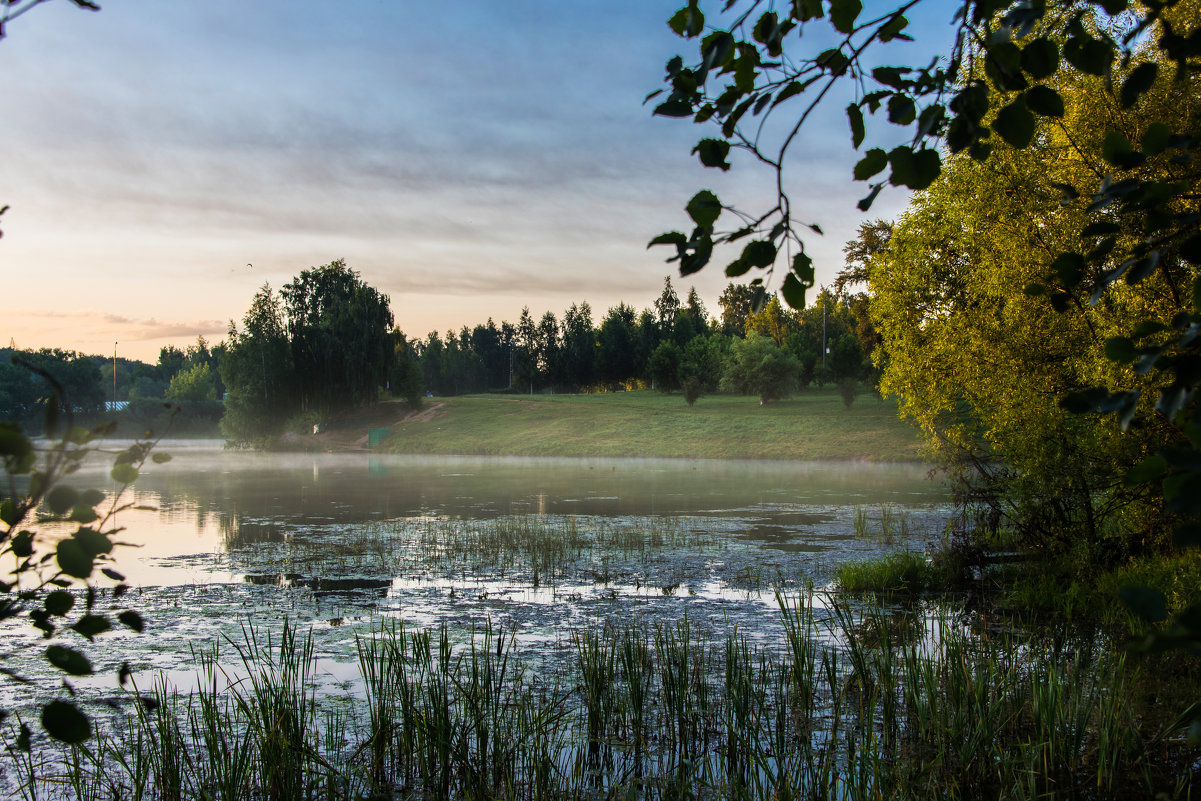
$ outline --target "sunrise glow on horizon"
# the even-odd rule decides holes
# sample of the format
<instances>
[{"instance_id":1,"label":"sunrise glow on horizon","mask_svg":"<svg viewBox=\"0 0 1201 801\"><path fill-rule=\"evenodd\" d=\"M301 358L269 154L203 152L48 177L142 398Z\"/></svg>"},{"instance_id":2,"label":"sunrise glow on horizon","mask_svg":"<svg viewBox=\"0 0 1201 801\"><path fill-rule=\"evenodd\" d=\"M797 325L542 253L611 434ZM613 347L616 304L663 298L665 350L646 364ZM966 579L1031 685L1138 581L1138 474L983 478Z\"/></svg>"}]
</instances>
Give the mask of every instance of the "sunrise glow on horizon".
<instances>
[{"instance_id":1,"label":"sunrise glow on horizon","mask_svg":"<svg viewBox=\"0 0 1201 801\"><path fill-rule=\"evenodd\" d=\"M702 168L688 151L706 128L652 116L642 98L660 86L665 60L694 46L675 37L664 24L679 2L486 3L481 0L450 6L358 2L334 11L326 4L267 1L231 10L206 3L105 2L99 14L82 11L67 2L47 2L7 26L0 57L7 79L0 204L12 207L0 220L0 265L9 301L0 343L108 354L117 340L122 356L154 362L162 345L221 340L265 281L278 289L301 270L341 258L390 299L397 326L411 336L517 318L526 305L536 317L587 300L597 319L619 302L648 307L669 273L682 296L694 284L713 313L725 282L720 258L700 274L680 279L664 248L646 249L650 237L689 225L682 207L692 193L706 187L740 205L760 205L770 188L747 158L727 174ZM808 136L794 197L800 216L826 229L809 243L821 284L833 281L844 245L864 218L853 208L864 187L848 180L854 160L841 107L833 107ZM882 198L870 217L894 215L908 197L898 190Z\"/></svg>"}]
</instances>

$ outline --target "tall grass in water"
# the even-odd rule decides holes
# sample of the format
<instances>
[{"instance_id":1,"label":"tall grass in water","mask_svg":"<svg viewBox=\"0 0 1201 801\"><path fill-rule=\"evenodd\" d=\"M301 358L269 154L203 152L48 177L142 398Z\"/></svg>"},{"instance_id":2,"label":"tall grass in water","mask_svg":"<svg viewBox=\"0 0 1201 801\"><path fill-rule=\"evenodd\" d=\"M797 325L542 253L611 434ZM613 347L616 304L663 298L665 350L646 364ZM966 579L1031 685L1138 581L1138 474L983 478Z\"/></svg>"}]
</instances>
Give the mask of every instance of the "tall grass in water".
<instances>
[{"instance_id":1,"label":"tall grass in water","mask_svg":"<svg viewBox=\"0 0 1201 801\"><path fill-rule=\"evenodd\" d=\"M574 633L566 658L552 671L539 674L526 667L513 632L488 625L458 642L448 627L409 632L401 624L383 624L357 643L363 696L352 719L316 693L313 642L289 627L276 637L248 628L228 665L215 652L198 657L204 681L186 696L159 682L141 711L87 746L48 756L9 745L25 798L201 799L508 798L764 799L1107 798L1188 791L1193 755L1145 726L1129 666L1100 646L1081 641L1069 648L1035 637L1017 640L979 634L937 609L908 612L836 602L827 611L810 595L779 595L778 639L756 645L740 630L706 639L693 621L594 626Z\"/></svg>"}]
</instances>

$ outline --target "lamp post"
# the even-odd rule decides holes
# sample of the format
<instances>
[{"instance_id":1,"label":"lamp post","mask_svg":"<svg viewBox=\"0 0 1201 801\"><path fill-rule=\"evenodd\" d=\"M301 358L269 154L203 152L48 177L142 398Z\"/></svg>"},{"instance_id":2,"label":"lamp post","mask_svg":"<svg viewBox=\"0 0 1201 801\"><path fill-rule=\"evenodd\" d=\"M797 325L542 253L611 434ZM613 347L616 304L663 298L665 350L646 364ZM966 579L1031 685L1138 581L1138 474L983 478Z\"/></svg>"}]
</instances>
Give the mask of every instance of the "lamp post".
<instances>
[{"instance_id":1,"label":"lamp post","mask_svg":"<svg viewBox=\"0 0 1201 801\"><path fill-rule=\"evenodd\" d=\"M113 368L113 404L112 409L114 413L117 411L117 349L118 341L114 341Z\"/></svg>"}]
</instances>

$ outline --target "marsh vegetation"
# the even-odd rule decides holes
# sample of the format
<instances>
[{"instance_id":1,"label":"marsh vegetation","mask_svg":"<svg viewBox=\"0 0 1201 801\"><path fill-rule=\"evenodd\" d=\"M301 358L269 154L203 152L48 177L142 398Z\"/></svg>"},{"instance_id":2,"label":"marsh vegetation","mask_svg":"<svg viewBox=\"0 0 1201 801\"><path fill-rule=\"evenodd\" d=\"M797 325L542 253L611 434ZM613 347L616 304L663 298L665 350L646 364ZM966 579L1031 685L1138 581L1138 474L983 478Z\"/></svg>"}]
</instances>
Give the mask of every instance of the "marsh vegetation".
<instances>
[{"instance_id":1,"label":"marsh vegetation","mask_svg":"<svg viewBox=\"0 0 1201 801\"><path fill-rule=\"evenodd\" d=\"M138 500L159 510L130 513L127 538L144 547L121 554L150 633L89 653L104 674L125 658L134 670L125 689L101 680L71 680L97 721L96 735L80 746L59 746L35 731L29 752L18 747L22 709L7 734L6 784L11 794L27 798L657 798L1096 797L1188 791L1191 769L1169 671L1145 671L1112 640L1097 633L988 622L959 602L913 593L888 597L840 595L846 564L877 562L898 547L920 555L940 535L949 510L946 493L914 466L583 460L376 458L222 453L184 447L173 462L143 475Z\"/></svg>"}]
</instances>

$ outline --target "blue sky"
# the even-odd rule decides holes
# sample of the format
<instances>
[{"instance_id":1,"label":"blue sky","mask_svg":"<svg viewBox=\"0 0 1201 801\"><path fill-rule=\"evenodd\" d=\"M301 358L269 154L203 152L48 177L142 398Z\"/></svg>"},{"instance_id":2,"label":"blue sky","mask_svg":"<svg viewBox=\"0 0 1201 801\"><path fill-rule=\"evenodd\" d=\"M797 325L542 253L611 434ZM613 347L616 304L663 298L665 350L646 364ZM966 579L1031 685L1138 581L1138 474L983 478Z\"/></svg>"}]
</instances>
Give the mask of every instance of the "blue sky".
<instances>
[{"instance_id":1,"label":"blue sky","mask_svg":"<svg viewBox=\"0 0 1201 801\"><path fill-rule=\"evenodd\" d=\"M2 343L110 352L153 361L161 344L220 339L265 280L277 288L304 268L342 258L390 298L398 325L410 335L517 317L525 304L537 315L587 299L598 319L614 303L648 306L670 271L666 249L644 247L651 236L688 225L682 204L701 187L751 208L767 197L769 175L742 160L729 175L703 169L688 151L707 130L687 122L653 117L641 101L660 84L666 59L693 46L672 35L664 22L680 3L655 0L464 0L453 5L376 0L213 3L179 0L108 0L99 14L81 11L65 0L52 0L8 24L0 52L5 88L0 203L13 206L1 219L0 266L8 299ZM840 101L811 128L798 150L790 187L804 215L827 230L811 243L820 282L830 282L841 263L841 248L862 219L853 206L865 187L848 180L854 162ZM725 261L678 283L682 295L694 283L714 313ZM897 190L879 200L872 217L894 215L906 198ZM925 29L944 37L949 4L937 2Z\"/></svg>"}]
</instances>

